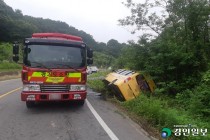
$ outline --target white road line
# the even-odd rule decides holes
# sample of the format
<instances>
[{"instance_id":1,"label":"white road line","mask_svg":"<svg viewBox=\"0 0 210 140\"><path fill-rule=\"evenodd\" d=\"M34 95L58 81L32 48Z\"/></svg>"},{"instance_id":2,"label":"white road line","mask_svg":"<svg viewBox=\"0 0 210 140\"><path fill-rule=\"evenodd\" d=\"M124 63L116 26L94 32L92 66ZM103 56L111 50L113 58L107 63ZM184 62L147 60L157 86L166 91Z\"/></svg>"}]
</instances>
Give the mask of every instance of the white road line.
<instances>
[{"instance_id":1,"label":"white road line","mask_svg":"<svg viewBox=\"0 0 210 140\"><path fill-rule=\"evenodd\" d=\"M86 103L88 107L91 111L97 120L106 132L109 136L111 139L112 140L119 140L117 137L107 125L102 119L99 115L95 110L88 100L86 98Z\"/></svg>"}]
</instances>

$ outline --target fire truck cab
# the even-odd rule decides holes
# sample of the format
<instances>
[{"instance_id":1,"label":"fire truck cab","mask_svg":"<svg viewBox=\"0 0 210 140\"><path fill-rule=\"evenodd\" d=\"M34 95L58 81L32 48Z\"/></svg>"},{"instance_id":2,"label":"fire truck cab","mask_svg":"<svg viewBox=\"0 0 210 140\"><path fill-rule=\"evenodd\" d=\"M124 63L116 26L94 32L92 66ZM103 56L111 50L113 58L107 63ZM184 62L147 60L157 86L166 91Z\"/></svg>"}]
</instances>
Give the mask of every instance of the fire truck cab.
<instances>
[{"instance_id":1,"label":"fire truck cab","mask_svg":"<svg viewBox=\"0 0 210 140\"><path fill-rule=\"evenodd\" d=\"M87 93L86 88L87 74L86 69L88 64L92 64L93 62L92 58L93 54L92 50L84 43L81 37L71 35L56 33L34 33L31 38L26 38L24 42L23 53L22 80L23 84L23 88L21 94L21 100L26 102L26 107L30 108L34 106L36 102L49 101L70 101L74 100L78 102L79 105L83 105L85 101ZM19 46L17 42L13 46L13 60L18 63L19 60Z\"/></svg>"}]
</instances>

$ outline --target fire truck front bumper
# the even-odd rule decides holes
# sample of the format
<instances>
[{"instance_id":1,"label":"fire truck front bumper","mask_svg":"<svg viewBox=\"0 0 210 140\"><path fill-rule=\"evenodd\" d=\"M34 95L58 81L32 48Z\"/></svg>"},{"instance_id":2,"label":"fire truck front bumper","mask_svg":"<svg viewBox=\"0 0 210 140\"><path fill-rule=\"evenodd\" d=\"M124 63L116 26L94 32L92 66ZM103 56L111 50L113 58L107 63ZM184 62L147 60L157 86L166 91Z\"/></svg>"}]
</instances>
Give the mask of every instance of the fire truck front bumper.
<instances>
[{"instance_id":1,"label":"fire truck front bumper","mask_svg":"<svg viewBox=\"0 0 210 140\"><path fill-rule=\"evenodd\" d=\"M67 100L65 101L70 100L82 100L86 99L87 92L86 91L64 92L55 92L57 93L53 92L51 93L35 92L31 92L27 91L29 92L22 91L21 94L21 100L24 101L62 101Z\"/></svg>"}]
</instances>

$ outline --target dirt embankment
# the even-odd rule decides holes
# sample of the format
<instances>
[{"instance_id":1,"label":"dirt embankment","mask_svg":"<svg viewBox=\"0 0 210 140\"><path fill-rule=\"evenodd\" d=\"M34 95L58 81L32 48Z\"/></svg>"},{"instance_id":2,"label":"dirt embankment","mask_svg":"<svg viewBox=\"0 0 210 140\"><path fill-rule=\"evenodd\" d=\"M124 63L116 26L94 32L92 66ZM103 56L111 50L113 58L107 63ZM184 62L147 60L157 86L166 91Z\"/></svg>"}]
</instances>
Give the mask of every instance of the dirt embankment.
<instances>
[{"instance_id":1,"label":"dirt embankment","mask_svg":"<svg viewBox=\"0 0 210 140\"><path fill-rule=\"evenodd\" d=\"M0 72L0 81L5 80L11 79L20 78L21 74L21 72L19 71L8 71L6 72Z\"/></svg>"}]
</instances>

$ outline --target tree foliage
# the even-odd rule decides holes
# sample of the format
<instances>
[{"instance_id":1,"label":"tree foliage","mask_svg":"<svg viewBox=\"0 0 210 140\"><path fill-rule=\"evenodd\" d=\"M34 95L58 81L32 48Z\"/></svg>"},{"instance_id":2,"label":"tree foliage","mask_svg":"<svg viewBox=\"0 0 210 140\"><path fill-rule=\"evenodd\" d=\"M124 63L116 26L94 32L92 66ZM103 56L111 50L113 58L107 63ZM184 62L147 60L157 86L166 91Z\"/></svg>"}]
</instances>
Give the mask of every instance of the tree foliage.
<instances>
[{"instance_id":1,"label":"tree foliage","mask_svg":"<svg viewBox=\"0 0 210 140\"><path fill-rule=\"evenodd\" d=\"M137 43L130 43L128 47L123 48L122 54L117 61L118 66L149 72L154 78L158 87L157 92L165 98L165 94L177 99L172 101L172 102L182 108L189 111L193 116L206 118L207 120L210 113L209 108L210 108L209 99L210 95L209 88L210 75L209 69L210 55L210 21L209 17L210 13L210 2L206 0L146 0L145 3L135 3L131 0L127 0L125 4L131 11L131 15L119 20L120 24L123 26L134 26L133 32L141 31L146 29L150 29L150 32L142 35Z\"/></svg>"},{"instance_id":2,"label":"tree foliage","mask_svg":"<svg viewBox=\"0 0 210 140\"><path fill-rule=\"evenodd\" d=\"M156 33L156 39L150 39L155 33L145 34L142 36L137 44L131 44L131 47L124 50L124 54L119 62L126 56L127 61L123 59L124 66L139 70L145 70L156 76L156 81L162 83L164 87L168 87L167 91L171 93L176 93L186 88L192 88L198 83L201 78L201 73L207 70L209 46L209 29L208 25L210 12L209 4L207 0L157 0L153 1L147 0L143 3L135 3L130 0L127 0L126 6L131 9L131 16L128 16L124 19L119 20L120 24L124 26L129 25L137 27L133 31L143 30L148 28Z\"/></svg>"},{"instance_id":3,"label":"tree foliage","mask_svg":"<svg viewBox=\"0 0 210 140\"><path fill-rule=\"evenodd\" d=\"M11 44L7 43L0 43L0 55L1 53L0 58L0 62L4 60L7 60L11 62L12 60L11 61L12 55L12 48ZM11 59L8 59L9 58Z\"/></svg>"},{"instance_id":4,"label":"tree foliage","mask_svg":"<svg viewBox=\"0 0 210 140\"><path fill-rule=\"evenodd\" d=\"M99 52L94 52L94 64L100 67L101 68L107 68L111 66L112 66L115 61L115 58L112 56Z\"/></svg>"},{"instance_id":5,"label":"tree foliage","mask_svg":"<svg viewBox=\"0 0 210 140\"><path fill-rule=\"evenodd\" d=\"M56 32L70 34L82 37L84 42L95 51L96 51L94 58L94 65L103 66L101 67L108 66L114 64L114 58L116 58L119 56L121 48L127 44L122 44L118 42L118 41L114 39L110 39L107 43L100 42L96 42L93 37L85 32L68 25L67 23L60 21L56 21L49 19L37 18L25 15L23 15L22 11L18 9L13 10L12 8L5 4L3 0L0 0L0 42L10 42L17 41L22 42L24 38L29 37L34 33L39 32ZM2 55L1 59L4 57L5 60L11 59L8 55L6 59L6 54L1 54L8 50L4 48L8 46L6 44L5 47L0 46L2 50L0 50L0 55Z\"/></svg>"}]
</instances>

